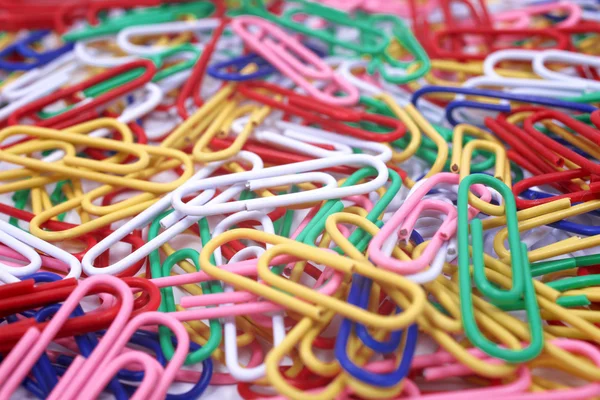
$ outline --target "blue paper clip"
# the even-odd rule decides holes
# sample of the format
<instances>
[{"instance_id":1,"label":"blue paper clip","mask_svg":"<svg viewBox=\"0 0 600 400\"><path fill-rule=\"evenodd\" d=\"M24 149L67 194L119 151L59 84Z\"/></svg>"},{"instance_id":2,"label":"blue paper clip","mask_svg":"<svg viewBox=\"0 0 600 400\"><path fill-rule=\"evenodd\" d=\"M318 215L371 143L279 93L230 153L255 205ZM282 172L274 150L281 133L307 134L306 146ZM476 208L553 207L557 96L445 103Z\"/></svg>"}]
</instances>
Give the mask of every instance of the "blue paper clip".
<instances>
[{"instance_id":1,"label":"blue paper clip","mask_svg":"<svg viewBox=\"0 0 600 400\"><path fill-rule=\"evenodd\" d=\"M579 224L571 221L563 220L547 225L554 228L566 231L577 235L588 236L592 236L600 234L600 226ZM553 194L548 193L537 190L529 189L519 194L519 197L523 197L529 200L533 200L553 197ZM600 217L600 211L595 210L583 215L591 215L596 217Z\"/></svg>"},{"instance_id":2,"label":"blue paper clip","mask_svg":"<svg viewBox=\"0 0 600 400\"><path fill-rule=\"evenodd\" d=\"M261 57L254 53L248 53L248 54L213 64L207 67L206 71L208 75L214 78L227 81L234 81L238 82L247 80L263 78L277 71L274 67ZM320 57L325 57L325 52L317 46L305 43L305 46L313 51ZM240 73L244 68L253 63L259 66L257 70L251 73L245 74ZM235 72L225 72L230 68L234 68Z\"/></svg>"},{"instance_id":3,"label":"blue paper clip","mask_svg":"<svg viewBox=\"0 0 600 400\"><path fill-rule=\"evenodd\" d=\"M415 91L410 101L417 107L418 102L421 97L427 94L434 93L447 93L460 94L468 96L475 96L484 97L536 104L548 107L562 108L589 114L598 108L587 104L571 102L548 97L536 96L519 94L515 94L499 91L480 89L440 86L427 86ZM460 122L455 119L453 113L455 109L467 107L470 108L506 113L511 111L511 105L505 104L496 104L484 103L468 100L454 100L447 105L445 113L447 121L454 126L458 125Z\"/></svg>"},{"instance_id":4,"label":"blue paper clip","mask_svg":"<svg viewBox=\"0 0 600 400\"><path fill-rule=\"evenodd\" d=\"M356 323L356 334L366 346L382 354L389 354L395 351L401 343L402 335L402 331L395 331L391 332L390 337L385 341L380 341L376 339L369 333L367 328L362 324ZM363 308L367 308L369 304L369 297L372 285L372 281L361 276L355 276L356 282L360 289L360 293L358 305Z\"/></svg>"},{"instance_id":5,"label":"blue paper clip","mask_svg":"<svg viewBox=\"0 0 600 400\"><path fill-rule=\"evenodd\" d=\"M356 334L366 346L377 352L384 354L392 353L400 344L402 337L402 331L397 331L391 332L389 339L386 341L380 341L374 338L363 324L356 323ZM361 287L359 306L366 309L369 303L369 297L372 284L372 280L360 276L356 276L357 280L357 284ZM411 234L410 239L417 245L424 242L423 238L414 228Z\"/></svg>"},{"instance_id":6,"label":"blue paper clip","mask_svg":"<svg viewBox=\"0 0 600 400\"><path fill-rule=\"evenodd\" d=\"M265 77L276 71L268 62L258 55L254 53L249 53L249 54L209 65L206 71L208 75L214 78L229 81L243 81L253 79L257 79ZM242 74L239 72L252 62L258 66L257 70L251 73L246 74ZM236 72L226 72L226 70L234 67Z\"/></svg>"},{"instance_id":7,"label":"blue paper clip","mask_svg":"<svg viewBox=\"0 0 600 400\"><path fill-rule=\"evenodd\" d=\"M364 345L381 354L393 354L401 344L403 332L402 330L391 332L389 338L385 341L379 341L372 336L364 325L358 323L354 324L349 319L344 319L340 327L338 339L335 346L335 355L343 369L355 378L369 384L385 387L390 387L399 383L409 372L411 363L416 347L418 329L416 324L409 326L406 333L406 340L401 361L395 371L383 374L369 372L353 363L349 358L346 351L348 341L353 325L355 325L356 333ZM359 275L354 275L348 299L349 303L367 309L372 285L372 281ZM424 238L414 230L411 234L411 240L417 244L422 243ZM396 308L397 312L401 310Z\"/></svg>"},{"instance_id":8,"label":"blue paper clip","mask_svg":"<svg viewBox=\"0 0 600 400\"><path fill-rule=\"evenodd\" d=\"M375 373L368 371L353 363L348 356L347 351L348 342L354 323L346 317L342 322L339 329L338 338L335 345L335 354L336 358L344 370L353 377L368 384L383 387L391 387L399 383L402 379L408 375L416 347L418 332L418 328L416 324L410 325L406 331L406 338L401 360L398 366L394 371L387 373ZM371 282L369 279L365 279L355 274L348 298L348 302L354 305L358 305L366 308L368 304L368 294L365 296L360 296L362 291L370 292ZM384 354L394 353L400 344L403 331L392 332L390 339L385 342L368 342L375 345L374 347L382 349Z\"/></svg>"},{"instance_id":9,"label":"blue paper clip","mask_svg":"<svg viewBox=\"0 0 600 400\"><path fill-rule=\"evenodd\" d=\"M38 52L31 47L31 44L39 41L51 32L49 30L30 32L26 37L16 40L0 51L0 68L9 71L15 71L30 70L46 64L50 62L73 49L74 43L67 43L60 47L42 52ZM10 61L6 58L15 54L27 59L31 59L31 61Z\"/></svg>"}]
</instances>

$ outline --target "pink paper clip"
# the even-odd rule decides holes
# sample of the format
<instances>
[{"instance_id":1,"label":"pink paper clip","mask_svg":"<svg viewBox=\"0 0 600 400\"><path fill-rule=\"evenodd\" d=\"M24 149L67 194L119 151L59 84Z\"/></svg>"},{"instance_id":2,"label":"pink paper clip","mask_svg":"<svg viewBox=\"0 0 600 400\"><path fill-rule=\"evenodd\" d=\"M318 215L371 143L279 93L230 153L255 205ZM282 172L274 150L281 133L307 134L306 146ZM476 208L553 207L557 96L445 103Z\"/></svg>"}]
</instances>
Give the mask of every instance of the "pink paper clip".
<instances>
[{"instance_id":1,"label":"pink paper clip","mask_svg":"<svg viewBox=\"0 0 600 400\"><path fill-rule=\"evenodd\" d=\"M475 396L484 398L487 400L524 399L525 392L529 387L531 383L531 373L527 367L521 366L517 371L517 379L507 384L496 386L492 386L488 388L467 389L436 394L426 394L408 397L411 399L420 400L461 400ZM545 399L545 397L540 397L540 400ZM452 377L451 372L447 376Z\"/></svg>"},{"instance_id":2,"label":"pink paper clip","mask_svg":"<svg viewBox=\"0 0 600 400\"><path fill-rule=\"evenodd\" d=\"M435 400L457 400L467 398L474 395L485 395L486 400L575 400L579 399L584 400L597 396L600 392L600 383L594 382L585 385L567 389L550 390L541 392L528 392L529 382L524 387L518 384L520 390L513 390L497 392L492 389L481 389L461 391L461 392L417 396L416 399ZM444 351L439 351L430 355L414 357L413 368L422 369L427 380L431 380L472 375L473 373L468 367L458 362L442 365L441 364L452 361L455 357ZM600 366L600 350L592 344L579 340L560 338L550 341L553 345L576 355L584 357L592 361L595 366ZM519 371L519 378L509 385L499 388L514 388L522 379L524 374L530 375L527 368L521 367ZM469 353L480 357L484 354L477 349L470 349ZM489 390L491 391L483 393L482 390Z\"/></svg>"},{"instance_id":3,"label":"pink paper clip","mask_svg":"<svg viewBox=\"0 0 600 400\"><path fill-rule=\"evenodd\" d=\"M402 205L394 214L390 220L384 224L378 234L374 236L368 248L369 256L373 263L384 268L404 275L413 274L421 271L429 265L439 252L444 241L448 241L454 234L456 229L456 211L449 213L441 228L436 232L432 240L418 259L407 261L403 261L392 258L386 254L383 249L388 246L389 241L398 230L402 230L404 223L406 232L401 236L406 236L410 227L411 213L416 209L420 212L422 206L418 205L423 201L424 196L435 186L442 183L458 184L460 179L457 175L449 173L440 173L419 182ZM482 185L477 186L473 185L473 190L480 196L483 201L490 202L492 193ZM447 208L437 203L426 202L429 207L446 212ZM479 211L471 207L469 210L472 218ZM444 203L450 207L455 208L449 204Z\"/></svg>"},{"instance_id":4,"label":"pink paper clip","mask_svg":"<svg viewBox=\"0 0 600 400\"><path fill-rule=\"evenodd\" d=\"M174 381L179 370L184 363L189 349L189 336L184 326L172 314L159 312L149 312L140 314L131 320L124 328L119 330L117 338L109 338L105 335L88 359L84 359L81 355L76 358L50 395L48 400L83 400L89 398L96 398L119 369L130 363L142 365L153 379L149 381L145 378L141 385L131 399L140 399L156 400L165 398L169 385ZM149 355L139 351L124 352L125 347L133 334L143 326L156 324L167 326L177 336L177 345L173 356L165 368ZM89 378L82 377L81 370L91 371Z\"/></svg>"},{"instance_id":5,"label":"pink paper clip","mask_svg":"<svg viewBox=\"0 0 600 400\"><path fill-rule=\"evenodd\" d=\"M87 395L76 397L81 399L88 398L98 398L102 391L110 382L111 378L115 376L121 369L135 365L140 365L144 373L143 377L132 399L156 399L161 397L153 396L156 384L161 378L161 373L162 367L158 361L150 355L142 352L127 352L117 357L108 365L105 368L99 376L90 381L95 386L82 390ZM79 358L71 364L76 368L80 367L83 364L84 358Z\"/></svg>"},{"instance_id":6,"label":"pink paper clip","mask_svg":"<svg viewBox=\"0 0 600 400\"><path fill-rule=\"evenodd\" d=\"M582 19L582 9L578 4L562 1L556 3L537 4L513 10L502 12L493 16L494 22L507 22L516 21L508 27L510 28L523 29L531 26L532 20L535 16L550 12L563 11L569 15L562 21L558 22L555 26L557 28L566 28L575 26Z\"/></svg>"},{"instance_id":7,"label":"pink paper clip","mask_svg":"<svg viewBox=\"0 0 600 400\"><path fill-rule=\"evenodd\" d=\"M504 400L584 400L596 397L600 394L600 383L596 382L592 382L585 385L566 389L551 390L540 392L517 394L508 395L500 399ZM590 359L596 367L600 367L600 352L596 346L581 340L577 340L562 338L552 340L552 344L562 349L580 356Z\"/></svg>"},{"instance_id":8,"label":"pink paper clip","mask_svg":"<svg viewBox=\"0 0 600 400\"><path fill-rule=\"evenodd\" d=\"M404 2L385 0L364 0L361 8L366 11L371 13L388 14L394 14L407 19L411 17L409 5ZM417 4L416 11L421 15L430 15L439 5L438 0L426 0Z\"/></svg>"},{"instance_id":9,"label":"pink paper clip","mask_svg":"<svg viewBox=\"0 0 600 400\"><path fill-rule=\"evenodd\" d=\"M259 299L255 294L243 291L229 292L224 293L204 294L200 296L186 296L181 299L181 306L185 308L204 306L203 307L220 305L218 308L207 308L196 310L188 310L171 313L181 321L233 317L234 316L262 314L272 312L285 311L285 307L271 302ZM272 232L272 225L265 214L256 211L250 212L243 211L232 215L224 219L219 225L217 232L221 232L238 223L245 220L259 220L267 233ZM158 287L175 286L191 283L199 283L215 279L205 272L201 271L193 273L151 279ZM243 261L231 260L227 265L223 265L222 269L232 273L250 278L258 277L256 266L258 259L257 257ZM343 274L338 271L331 270L331 275L324 273L324 279L316 281L314 288L320 293L331 295L336 292L342 283L344 278ZM278 256L271 261L276 265L287 264L297 260L292 256ZM220 252L218 249L215 253L215 260L218 266L221 258ZM240 258L246 256L242 254Z\"/></svg>"},{"instance_id":10,"label":"pink paper clip","mask_svg":"<svg viewBox=\"0 0 600 400\"><path fill-rule=\"evenodd\" d=\"M409 396L400 396L399 399L407 398L411 399L434 400L461 400L475 396L481 396L486 398L486 400L497 399L499 400L511 395L520 395L527 391L531 384L531 374L529 370L525 365L517 369L517 379L507 384L495 386L488 388L467 389L463 390L431 394L421 394L417 386L412 381L406 382L410 386L405 393ZM411 371L423 369L423 374L426 381L430 382L462 375L462 364L453 364L448 367L439 365L445 362L450 362L455 360L451 354L443 350L430 354L416 356L413 360ZM392 360L384 360L370 363L365 365L365 369L382 373L392 370L395 366ZM469 353L478 358L483 359L488 362L492 362L496 359L488 356L479 349L470 349ZM474 374L470 369L468 375ZM437 369L443 369L438 372ZM496 360L500 363L503 361Z\"/></svg>"},{"instance_id":11,"label":"pink paper clip","mask_svg":"<svg viewBox=\"0 0 600 400\"><path fill-rule=\"evenodd\" d=\"M185 308L200 306L208 306L221 305L221 307L196 310L188 310L172 313L181 321L204 319L221 318L236 316L260 314L285 310L283 306L263 300L259 300L254 294L241 291L229 293L205 294L201 296L186 296L181 299L181 306ZM188 274L155 279L151 280L160 287L215 280L204 272L188 273ZM344 277L342 273L335 271L327 282L318 288L318 292L327 295L333 295L342 283ZM256 263L258 259L254 258L249 260L236 263L229 263L225 269L231 272L238 273L243 264L246 268L242 271L256 277ZM273 264L278 265L298 261L294 256L281 256L273 259ZM230 303L233 305L224 305ZM253 299L256 301L248 301Z\"/></svg>"},{"instance_id":12,"label":"pink paper clip","mask_svg":"<svg viewBox=\"0 0 600 400\"><path fill-rule=\"evenodd\" d=\"M276 25L262 18L251 16L241 16L233 19L231 27L244 41L250 48L272 64L281 72L312 96L326 103L342 106L348 106L356 104L359 98L359 92L355 87L332 70L330 66L321 60L318 56ZM308 80L315 80L323 82L343 91L345 96L337 97L320 90Z\"/></svg>"},{"instance_id":13,"label":"pink paper clip","mask_svg":"<svg viewBox=\"0 0 600 400\"><path fill-rule=\"evenodd\" d=\"M393 398L397 400L407 399L422 400L462 400L478 396L487 400L522 399L518 396L525 396L531 384L531 373L525 365L517 369L517 379L505 385L492 386L488 388L479 388L428 394L422 394L416 384L406 377L403 381L404 388L400 396ZM451 354L444 351L440 351L431 354L415 356L411 370L418 370L431 366L432 370L441 363L455 360ZM393 371L397 366L395 360L388 359L371 362L364 366L365 370L382 374ZM426 380L431 381L454 377L456 373L462 372L463 364L455 364L448 368L444 367L444 371L436 376L427 373L429 368L424 370ZM470 353L479 358L489 361L495 360L477 349L470 349ZM351 398L353 391L349 386L337 399L344 399ZM270 397L270 399L285 400L283 396ZM308 391L310 393L317 393L322 389L318 388ZM543 392L538 395L541 396L548 392ZM562 400L572 398L565 396ZM572 397L578 399L584 397Z\"/></svg>"},{"instance_id":14,"label":"pink paper clip","mask_svg":"<svg viewBox=\"0 0 600 400\"><path fill-rule=\"evenodd\" d=\"M76 370L78 379L84 380L89 379L109 348L123 329L133 310L134 302L132 291L128 285L119 278L104 275L92 277L80 282L55 315L42 333L35 326L29 329L0 365L0 376L6 377L4 382L0 383L0 399L9 399L42 354L78 305L81 299L94 288L110 286L120 295L120 308L113 322L106 332L104 338L87 361L86 365Z\"/></svg>"}]
</instances>

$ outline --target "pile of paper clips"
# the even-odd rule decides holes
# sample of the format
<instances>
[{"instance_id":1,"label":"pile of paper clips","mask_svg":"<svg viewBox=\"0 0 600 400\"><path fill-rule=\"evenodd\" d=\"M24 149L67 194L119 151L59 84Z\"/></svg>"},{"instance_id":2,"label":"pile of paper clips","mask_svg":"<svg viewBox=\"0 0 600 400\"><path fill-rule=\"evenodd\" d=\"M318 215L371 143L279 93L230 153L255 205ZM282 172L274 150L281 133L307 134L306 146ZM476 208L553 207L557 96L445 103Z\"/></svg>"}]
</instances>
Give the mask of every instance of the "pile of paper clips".
<instances>
[{"instance_id":1,"label":"pile of paper clips","mask_svg":"<svg viewBox=\"0 0 600 400\"><path fill-rule=\"evenodd\" d=\"M280 1L40 0L0 1L0 400L33 398L63 400L105 398L128 399L417 399L554 400L600 398L600 112L600 7L597 1L374 0Z\"/></svg>"}]
</instances>

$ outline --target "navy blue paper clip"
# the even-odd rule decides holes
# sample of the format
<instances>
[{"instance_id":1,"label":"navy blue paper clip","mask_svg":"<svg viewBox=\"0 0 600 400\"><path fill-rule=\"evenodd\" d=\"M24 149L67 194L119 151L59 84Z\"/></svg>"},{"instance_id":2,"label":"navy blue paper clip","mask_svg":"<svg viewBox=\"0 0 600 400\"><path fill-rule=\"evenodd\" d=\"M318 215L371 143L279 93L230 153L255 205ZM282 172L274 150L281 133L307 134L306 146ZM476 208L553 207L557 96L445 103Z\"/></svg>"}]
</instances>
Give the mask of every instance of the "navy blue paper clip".
<instances>
[{"instance_id":1,"label":"navy blue paper clip","mask_svg":"<svg viewBox=\"0 0 600 400\"><path fill-rule=\"evenodd\" d=\"M248 54L213 64L207 67L207 74L212 77L220 80L241 82L247 80L263 78L277 71L274 67L261 57L254 53L248 53ZM325 53L322 49L312 44L305 44L305 46L313 51L320 57L324 57ZM252 73L242 74L239 72L252 63L256 64L258 69ZM235 72L226 72L231 68L233 68Z\"/></svg>"},{"instance_id":2,"label":"navy blue paper clip","mask_svg":"<svg viewBox=\"0 0 600 400\"><path fill-rule=\"evenodd\" d=\"M31 45L42 39L51 32L45 30L41 31L35 31L28 34L28 35L13 42L0 51L0 68L9 71L27 71L44 65L54 60L60 56L72 50L75 44L71 43L67 43L58 48L40 52L36 51ZM26 61L13 61L9 58L16 55L22 57Z\"/></svg>"}]
</instances>

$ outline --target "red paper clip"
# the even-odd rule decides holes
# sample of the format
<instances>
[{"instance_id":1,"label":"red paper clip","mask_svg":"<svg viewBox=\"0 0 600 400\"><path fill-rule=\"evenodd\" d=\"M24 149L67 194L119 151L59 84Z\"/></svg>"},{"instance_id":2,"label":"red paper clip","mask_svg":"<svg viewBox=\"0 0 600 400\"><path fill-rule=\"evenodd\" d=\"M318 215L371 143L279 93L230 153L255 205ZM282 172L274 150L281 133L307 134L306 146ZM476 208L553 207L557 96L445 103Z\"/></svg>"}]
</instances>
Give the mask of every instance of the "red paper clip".
<instances>
[{"instance_id":1,"label":"red paper clip","mask_svg":"<svg viewBox=\"0 0 600 400\"><path fill-rule=\"evenodd\" d=\"M472 26L493 27L493 22L490 17L485 1L479 0L478 1L481 12L477 11L473 3L469 0L439 0L439 6L444 16L443 27L451 29L460 27L464 27L466 23L470 22ZM416 37L419 38L424 49L430 54L435 54L435 47L433 43L431 34L434 30L428 20L429 14L419 12L419 7L416 0L409 0L409 4L413 29ZM468 9L470 18L457 20L452 11L452 3L462 3ZM457 51L461 49L463 45L458 38L453 38L452 46Z\"/></svg>"},{"instance_id":2,"label":"red paper clip","mask_svg":"<svg viewBox=\"0 0 600 400\"><path fill-rule=\"evenodd\" d=\"M580 190L544 198L534 199L535 200L524 199L517 197L524 191L533 187L565 181L570 181L574 179L581 179L589 177L589 172L582 169L576 169L556 172L527 178L515 183L512 189L516 200L516 204L519 209L527 208L566 198L570 199L571 203L582 202L593 200L600 198L600 184L596 182L589 183L590 190Z\"/></svg>"},{"instance_id":3,"label":"red paper clip","mask_svg":"<svg viewBox=\"0 0 600 400\"><path fill-rule=\"evenodd\" d=\"M485 125L497 136L503 141L510 145L511 149L508 152L509 158L535 175L539 175L556 172L556 167L562 164L559 159L555 154L548 155L550 161L543 158L537 150L530 146L531 137L524 130L508 121L507 118L516 113L527 111L538 111L546 109L538 107L520 107L507 114L500 114L494 119L490 117L485 119ZM559 186L568 191L575 191L580 189L575 185L567 183Z\"/></svg>"},{"instance_id":4,"label":"red paper clip","mask_svg":"<svg viewBox=\"0 0 600 400\"><path fill-rule=\"evenodd\" d=\"M99 23L98 13L103 10L113 8L132 8L140 6L157 6L161 4L161 0L46 0L42 1L28 0L21 0L16 2L12 0L0 0L0 21L3 30L8 31L47 29L55 30L59 33L64 33L76 20L85 17L90 24L95 24Z\"/></svg>"},{"instance_id":5,"label":"red paper clip","mask_svg":"<svg viewBox=\"0 0 600 400\"><path fill-rule=\"evenodd\" d=\"M65 300L78 285L74 278L35 286L34 280L28 280L0 287L0 296L4 299L0 304L0 316L5 316ZM119 309L120 302L118 300L115 305L96 311L92 311L83 316L69 319L62 327L56 337L64 337L78 335L105 329L111 324ZM146 279L129 277L121 279L133 289L141 290L143 294L136 299L131 317L144 312L157 311L161 298L159 289L150 281ZM5 352L11 349L14 345L28 329L34 326L41 331L47 326L48 322L36 322L32 317L7 325L0 325L0 351ZM106 293L117 294L109 287L101 287L88 294Z\"/></svg>"},{"instance_id":6,"label":"red paper clip","mask_svg":"<svg viewBox=\"0 0 600 400\"><path fill-rule=\"evenodd\" d=\"M271 107L279 109L288 114L294 115L302 118L308 123L318 124L323 128L337 133L350 135L360 139L377 142L392 142L404 136L407 128L399 120L385 116L331 105L320 102L313 98L301 95L294 92L266 82L246 82L238 86L238 92L249 98ZM391 131L382 133L374 132L348 125L343 122L358 122L360 121L371 122L391 129ZM263 89L287 97L287 103L264 94Z\"/></svg>"},{"instance_id":7,"label":"red paper clip","mask_svg":"<svg viewBox=\"0 0 600 400\"><path fill-rule=\"evenodd\" d=\"M201 107L205 101L201 98L200 91L206 73L206 69L217 44L225 29L229 23L229 19L223 18L219 26L215 29L209 42L203 50L201 55L193 68L190 76L186 81L179 93L176 100L177 111L180 117L186 120L189 116L185 103L188 98L192 96L195 104L197 107Z\"/></svg>"},{"instance_id":8,"label":"red paper clip","mask_svg":"<svg viewBox=\"0 0 600 400\"><path fill-rule=\"evenodd\" d=\"M8 125L18 125L23 118L28 117L36 121L35 125L43 127L56 127L66 123L72 125L99 117L104 109L108 106L110 102L123 96L139 88L150 81L157 70L154 64L149 60L141 59L110 69L75 85L60 90L27 104L13 112L8 120ZM145 71L139 76L116 88L108 91L91 100L52 117L42 120L35 114L47 106L63 99L74 99L79 92L126 72L132 71L141 68Z\"/></svg>"},{"instance_id":9,"label":"red paper clip","mask_svg":"<svg viewBox=\"0 0 600 400\"><path fill-rule=\"evenodd\" d=\"M550 47L544 47L544 49L557 49L566 50L569 45L568 37L557 30L547 29L495 29L491 27L479 26L480 27L442 29L433 33L431 53L432 57L447 59L470 60L483 60L491 53L498 50L514 48L513 42L518 40L539 38L540 39L551 39L556 43ZM444 48L443 44L450 39L450 43L455 43L458 39L462 43L466 43L466 37L476 38L481 37L481 43L486 43L485 48L477 53L470 53L466 51L459 51L465 46Z\"/></svg>"},{"instance_id":10,"label":"red paper clip","mask_svg":"<svg viewBox=\"0 0 600 400\"><path fill-rule=\"evenodd\" d=\"M592 128L580 121L574 119L568 115L555 110L544 110L533 114L524 120L524 130L531 136L526 142L547 159L556 158L556 162L558 166L562 166L565 158L583 169L594 174L600 174L600 165L594 162L559 143L536 129L535 124L544 120L557 120L567 127L580 134L587 139L596 144L600 143L600 132Z\"/></svg>"}]
</instances>

